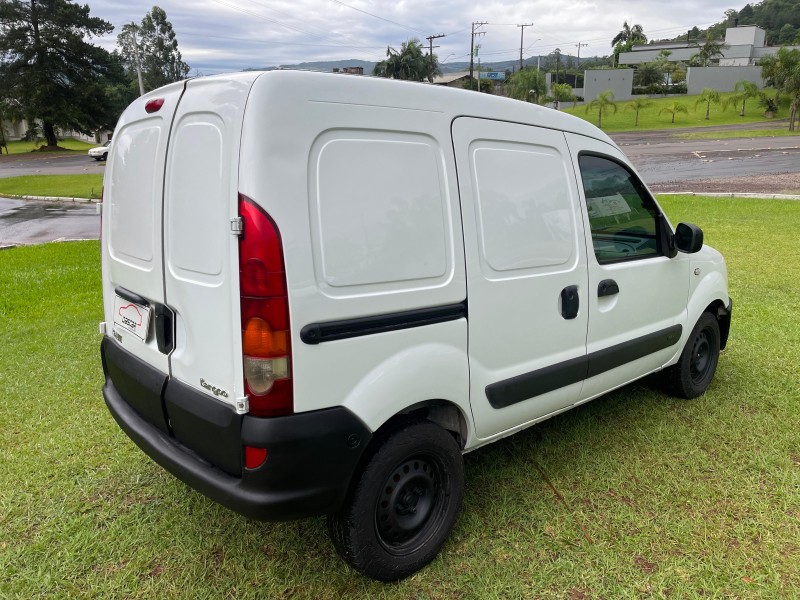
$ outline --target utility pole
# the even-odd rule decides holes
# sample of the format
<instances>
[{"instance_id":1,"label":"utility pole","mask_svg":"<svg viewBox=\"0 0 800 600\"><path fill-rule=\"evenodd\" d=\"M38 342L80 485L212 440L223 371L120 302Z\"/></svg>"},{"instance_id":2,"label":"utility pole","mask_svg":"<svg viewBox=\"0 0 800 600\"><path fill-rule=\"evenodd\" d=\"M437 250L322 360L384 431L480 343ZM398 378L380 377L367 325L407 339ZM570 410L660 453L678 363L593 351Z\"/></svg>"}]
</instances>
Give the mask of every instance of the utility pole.
<instances>
[{"instance_id":1,"label":"utility pole","mask_svg":"<svg viewBox=\"0 0 800 600\"><path fill-rule=\"evenodd\" d=\"M426 38L429 42L429 54L431 65L431 70L429 76L429 82L432 83L433 81L433 72L435 68L435 64L433 54L433 40L435 39L442 38L446 36L445 34L438 34L432 35Z\"/></svg>"},{"instance_id":2,"label":"utility pole","mask_svg":"<svg viewBox=\"0 0 800 600\"><path fill-rule=\"evenodd\" d=\"M580 49L581 47L585 47L589 44L587 43L578 43L577 45L576 43L577 51L576 68L579 67L580 63Z\"/></svg>"},{"instance_id":3,"label":"utility pole","mask_svg":"<svg viewBox=\"0 0 800 600\"><path fill-rule=\"evenodd\" d=\"M140 93L140 96L145 93L141 71L140 61L138 49L138 44L136 36L136 26L134 22L132 22L131 25L132 26L131 33L133 37L133 45L134 49L135 63L137 74Z\"/></svg>"},{"instance_id":4,"label":"utility pole","mask_svg":"<svg viewBox=\"0 0 800 600\"><path fill-rule=\"evenodd\" d=\"M481 27L484 25L488 24L488 22L473 22L472 25L471 39L470 60L470 85L471 87L474 79L473 75L474 69L474 41L476 35L485 35L485 32L476 32L475 30L476 26Z\"/></svg>"},{"instance_id":5,"label":"utility pole","mask_svg":"<svg viewBox=\"0 0 800 600\"><path fill-rule=\"evenodd\" d=\"M533 27L533 22L528 24L518 24L517 27L521 28L520 54L520 70L523 70L524 67L523 62L523 49L524 27Z\"/></svg>"}]
</instances>

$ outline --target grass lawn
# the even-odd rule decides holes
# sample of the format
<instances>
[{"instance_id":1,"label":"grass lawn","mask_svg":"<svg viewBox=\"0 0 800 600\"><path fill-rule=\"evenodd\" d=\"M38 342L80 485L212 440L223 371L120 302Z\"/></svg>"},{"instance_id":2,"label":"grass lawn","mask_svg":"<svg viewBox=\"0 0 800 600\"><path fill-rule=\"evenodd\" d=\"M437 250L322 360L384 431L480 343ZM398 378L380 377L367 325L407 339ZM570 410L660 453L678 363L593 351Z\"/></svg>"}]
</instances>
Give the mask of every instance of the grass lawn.
<instances>
[{"instance_id":1,"label":"grass lawn","mask_svg":"<svg viewBox=\"0 0 800 600\"><path fill-rule=\"evenodd\" d=\"M754 99L746 103L745 117L739 116L740 108L730 104L724 112L721 104L711 105L710 120L705 119L705 104L695 105L699 96L661 97L650 97L652 105L641 110L639 114L639 127L634 126L636 114L631 110L626 110L625 106L631 101L617 101L617 113L607 112L602 119L603 130L609 132L658 130L693 127L700 127L770 121L763 116L764 110ZM586 105L567 108L563 111L577 116L597 125L598 117L597 110L586 112ZM672 115L667 113L659 114L662 109L675 103L685 104L689 113L678 113L675 117L675 124L671 123ZM722 98L729 98L733 93L722 93ZM786 116L784 109L779 116Z\"/></svg>"},{"instance_id":2,"label":"grass lawn","mask_svg":"<svg viewBox=\"0 0 800 600\"><path fill-rule=\"evenodd\" d=\"M466 496L453 536L431 566L405 581L390 586L368 581L346 568L326 539L324 518L275 524L254 522L227 511L167 474L133 445L114 422L102 401L98 322L102 320L98 242L21 247L0 252L0 530L0 597L251 598L639 598L800 598L800 319L800 253L796 240L800 202L692 197L661 197L673 222L692 221L704 228L706 241L723 252L728 260L734 308L732 334L709 393L694 401L671 399L646 382L635 384L466 456Z\"/></svg>"},{"instance_id":3,"label":"grass lawn","mask_svg":"<svg viewBox=\"0 0 800 600\"><path fill-rule=\"evenodd\" d=\"M36 150L43 145L43 142L9 141L7 143L9 154L18 154L30 152ZM101 144L92 143L88 143L72 139L58 140L58 146L66 150L76 152L86 152L91 148L99 146ZM5 149L2 154L5 155ZM55 153L59 151L52 151Z\"/></svg>"},{"instance_id":4,"label":"grass lawn","mask_svg":"<svg viewBox=\"0 0 800 600\"><path fill-rule=\"evenodd\" d=\"M741 138L764 137L782 137L795 136L800 138L800 132L796 131L791 131L785 129L764 129L742 130L720 131L700 131L689 133L676 134L676 137L682 139L718 139Z\"/></svg>"},{"instance_id":5,"label":"grass lawn","mask_svg":"<svg viewBox=\"0 0 800 600\"><path fill-rule=\"evenodd\" d=\"M78 174L76 175L38 175L13 177L0 179L0 194L62 197L99 198L103 183L103 174Z\"/></svg>"}]
</instances>

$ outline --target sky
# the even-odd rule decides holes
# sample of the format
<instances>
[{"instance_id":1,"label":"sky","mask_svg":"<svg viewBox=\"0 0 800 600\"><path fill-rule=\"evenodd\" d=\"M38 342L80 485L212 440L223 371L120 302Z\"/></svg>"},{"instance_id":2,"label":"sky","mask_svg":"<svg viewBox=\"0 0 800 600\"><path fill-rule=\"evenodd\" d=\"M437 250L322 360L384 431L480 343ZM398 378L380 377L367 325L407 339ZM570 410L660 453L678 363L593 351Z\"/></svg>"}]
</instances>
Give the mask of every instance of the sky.
<instances>
[{"instance_id":1,"label":"sky","mask_svg":"<svg viewBox=\"0 0 800 600\"><path fill-rule=\"evenodd\" d=\"M162 0L157 4L165 10L178 38L179 48L193 76L312 61L357 59L377 62L385 57L387 45L398 49L403 42L416 37L427 46L426 36L443 34L447 36L434 40L435 52L441 63L469 61L471 23L488 22L477 30L486 33L476 38L481 61L519 60L521 24L534 24L524 29L523 56L545 55L559 48L563 54L576 55L579 43L581 57L611 54L610 40L621 30L623 21L642 25L648 38L674 37L696 25L701 28L723 20L726 8L742 9L747 0L732 4L730 0L619 0L612 2L597 0L494 0L471 2L460 0ZM113 51L121 25L134 21L138 23L153 6L153 0L88 0L92 16L103 18L116 27L113 35L94 39L94 43Z\"/></svg>"}]
</instances>

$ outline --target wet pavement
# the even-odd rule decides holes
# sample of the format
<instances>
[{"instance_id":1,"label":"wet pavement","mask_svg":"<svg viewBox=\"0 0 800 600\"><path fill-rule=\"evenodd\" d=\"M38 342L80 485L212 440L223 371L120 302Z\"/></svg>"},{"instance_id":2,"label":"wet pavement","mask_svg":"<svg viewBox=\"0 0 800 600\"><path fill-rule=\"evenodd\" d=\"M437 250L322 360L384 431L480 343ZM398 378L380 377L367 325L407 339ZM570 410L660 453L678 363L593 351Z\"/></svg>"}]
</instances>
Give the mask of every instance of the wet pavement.
<instances>
[{"instance_id":1,"label":"wet pavement","mask_svg":"<svg viewBox=\"0 0 800 600\"><path fill-rule=\"evenodd\" d=\"M71 154L45 153L26 153L13 155L4 155L0 157L0 178L28 175L46 175L57 174L62 175L96 173L103 174L106 162L96 161L83 153Z\"/></svg>"},{"instance_id":2,"label":"wet pavement","mask_svg":"<svg viewBox=\"0 0 800 600\"><path fill-rule=\"evenodd\" d=\"M100 218L95 204L47 203L24 201L0 198L0 246L35 244L53 241L61 241L91 239L99 239L100 227Z\"/></svg>"}]
</instances>

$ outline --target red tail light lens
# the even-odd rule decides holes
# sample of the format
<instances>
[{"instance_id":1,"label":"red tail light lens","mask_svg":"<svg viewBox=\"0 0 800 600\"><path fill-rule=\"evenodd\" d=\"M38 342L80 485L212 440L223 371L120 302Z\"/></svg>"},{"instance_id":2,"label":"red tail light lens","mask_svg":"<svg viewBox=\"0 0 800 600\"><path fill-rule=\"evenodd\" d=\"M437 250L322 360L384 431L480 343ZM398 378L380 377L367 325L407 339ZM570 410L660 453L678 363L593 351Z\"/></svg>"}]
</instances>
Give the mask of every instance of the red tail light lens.
<instances>
[{"instance_id":1,"label":"red tail light lens","mask_svg":"<svg viewBox=\"0 0 800 600\"><path fill-rule=\"evenodd\" d=\"M240 194L239 201L239 213L243 220L243 234L240 240L239 254L243 357L246 393L249 397L250 413L255 416L276 416L293 413L293 392L291 378L291 349L287 292L283 254L279 230L270 216L248 198Z\"/></svg>"}]
</instances>

